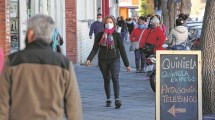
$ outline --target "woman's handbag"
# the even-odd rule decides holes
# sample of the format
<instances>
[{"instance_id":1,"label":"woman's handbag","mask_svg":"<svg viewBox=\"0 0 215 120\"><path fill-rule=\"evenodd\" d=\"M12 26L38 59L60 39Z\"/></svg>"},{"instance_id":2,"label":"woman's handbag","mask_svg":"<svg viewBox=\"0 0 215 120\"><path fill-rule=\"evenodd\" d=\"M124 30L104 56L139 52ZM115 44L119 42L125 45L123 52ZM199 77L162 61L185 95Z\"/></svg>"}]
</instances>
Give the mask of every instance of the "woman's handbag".
<instances>
[{"instance_id":1,"label":"woman's handbag","mask_svg":"<svg viewBox=\"0 0 215 120\"><path fill-rule=\"evenodd\" d=\"M139 41L135 41L137 42L131 42L131 44L129 50L132 51L136 51L134 50L139 49Z\"/></svg>"},{"instance_id":2,"label":"woman's handbag","mask_svg":"<svg viewBox=\"0 0 215 120\"><path fill-rule=\"evenodd\" d=\"M138 41L133 42L132 41L129 49L130 51L134 51L138 49L139 49L139 43L145 30L143 30Z\"/></svg>"},{"instance_id":3,"label":"woman's handbag","mask_svg":"<svg viewBox=\"0 0 215 120\"><path fill-rule=\"evenodd\" d=\"M143 49L142 50L144 53L149 55L153 53L155 45L153 44L145 43Z\"/></svg>"},{"instance_id":4,"label":"woman's handbag","mask_svg":"<svg viewBox=\"0 0 215 120\"><path fill-rule=\"evenodd\" d=\"M147 43L148 38L150 33L151 33L152 29L147 36L146 41L144 45L142 50L145 54L149 55L153 53L155 46L154 44Z\"/></svg>"}]
</instances>

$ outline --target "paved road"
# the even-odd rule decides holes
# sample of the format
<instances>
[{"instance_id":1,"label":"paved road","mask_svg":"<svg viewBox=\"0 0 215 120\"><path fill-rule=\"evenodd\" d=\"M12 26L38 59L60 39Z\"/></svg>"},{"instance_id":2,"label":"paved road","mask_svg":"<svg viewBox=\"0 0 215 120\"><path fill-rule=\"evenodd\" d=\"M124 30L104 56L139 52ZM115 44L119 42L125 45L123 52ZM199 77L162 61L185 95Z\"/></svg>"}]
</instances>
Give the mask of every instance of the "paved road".
<instances>
[{"instance_id":1,"label":"paved road","mask_svg":"<svg viewBox=\"0 0 215 120\"><path fill-rule=\"evenodd\" d=\"M122 106L119 110L114 108L114 103L113 88L112 91L112 107L108 108L104 107L106 98L105 95L102 75L101 74L97 66L97 60L94 60L93 64L89 67L83 66L79 66L75 68L79 84L83 105L83 114L84 120L154 120L155 108L155 95L152 91L147 77L140 73L135 73L133 69L133 71L129 73L125 71L125 68L121 62L120 83L120 98L122 101ZM130 42L125 42L125 45L129 59L131 67L135 68L134 63L134 57L133 52L128 51L129 46Z\"/></svg>"}]
</instances>

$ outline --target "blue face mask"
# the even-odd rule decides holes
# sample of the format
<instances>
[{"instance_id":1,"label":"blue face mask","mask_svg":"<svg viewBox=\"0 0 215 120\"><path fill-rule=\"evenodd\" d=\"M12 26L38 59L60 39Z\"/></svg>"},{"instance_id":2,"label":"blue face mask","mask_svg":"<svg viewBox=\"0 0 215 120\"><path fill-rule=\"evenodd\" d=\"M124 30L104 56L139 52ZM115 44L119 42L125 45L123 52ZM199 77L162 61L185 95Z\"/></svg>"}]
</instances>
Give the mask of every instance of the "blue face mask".
<instances>
[{"instance_id":1,"label":"blue face mask","mask_svg":"<svg viewBox=\"0 0 215 120\"><path fill-rule=\"evenodd\" d=\"M138 24L138 28L142 29L147 27L143 24L139 25Z\"/></svg>"}]
</instances>

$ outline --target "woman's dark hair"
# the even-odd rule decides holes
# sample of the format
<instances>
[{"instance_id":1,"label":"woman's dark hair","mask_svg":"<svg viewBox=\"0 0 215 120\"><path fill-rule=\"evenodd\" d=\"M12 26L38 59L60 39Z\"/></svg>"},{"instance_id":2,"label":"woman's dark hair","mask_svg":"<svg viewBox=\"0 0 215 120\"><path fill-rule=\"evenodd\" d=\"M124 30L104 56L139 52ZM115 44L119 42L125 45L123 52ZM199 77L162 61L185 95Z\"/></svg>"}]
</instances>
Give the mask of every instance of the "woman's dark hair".
<instances>
[{"instance_id":1,"label":"woman's dark hair","mask_svg":"<svg viewBox=\"0 0 215 120\"><path fill-rule=\"evenodd\" d=\"M160 15L155 15L156 16L160 21Z\"/></svg>"},{"instance_id":2,"label":"woman's dark hair","mask_svg":"<svg viewBox=\"0 0 215 120\"><path fill-rule=\"evenodd\" d=\"M143 16L140 16L139 19L145 21L147 20L147 18Z\"/></svg>"},{"instance_id":3,"label":"woman's dark hair","mask_svg":"<svg viewBox=\"0 0 215 120\"><path fill-rule=\"evenodd\" d=\"M182 13L178 15L178 18L180 18L184 20L185 22L188 18L188 16L189 15Z\"/></svg>"},{"instance_id":4,"label":"woman's dark hair","mask_svg":"<svg viewBox=\"0 0 215 120\"><path fill-rule=\"evenodd\" d=\"M182 26L184 22L184 20L180 18L179 18L177 19L176 20L176 26Z\"/></svg>"},{"instance_id":5,"label":"woman's dark hair","mask_svg":"<svg viewBox=\"0 0 215 120\"><path fill-rule=\"evenodd\" d=\"M154 17L158 17L154 15L153 17L152 15L149 21L148 28L152 27L151 26L151 21Z\"/></svg>"},{"instance_id":6,"label":"woman's dark hair","mask_svg":"<svg viewBox=\"0 0 215 120\"><path fill-rule=\"evenodd\" d=\"M106 16L103 21L103 26L105 29L105 26L107 19L112 19L115 29L116 27L116 23L115 19L111 16Z\"/></svg>"}]
</instances>

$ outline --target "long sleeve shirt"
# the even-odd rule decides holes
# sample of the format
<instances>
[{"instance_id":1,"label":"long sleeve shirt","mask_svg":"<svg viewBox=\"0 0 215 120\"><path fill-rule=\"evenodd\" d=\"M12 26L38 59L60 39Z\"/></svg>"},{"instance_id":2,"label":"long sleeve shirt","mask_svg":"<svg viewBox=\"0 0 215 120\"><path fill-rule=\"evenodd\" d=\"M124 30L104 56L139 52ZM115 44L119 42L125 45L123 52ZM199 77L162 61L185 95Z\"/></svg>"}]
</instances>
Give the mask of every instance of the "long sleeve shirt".
<instances>
[{"instance_id":1,"label":"long sleeve shirt","mask_svg":"<svg viewBox=\"0 0 215 120\"><path fill-rule=\"evenodd\" d=\"M103 31L103 23L101 22L95 21L95 23L94 21L90 27L89 37L90 36L92 36L93 32L95 37L98 33Z\"/></svg>"}]
</instances>

